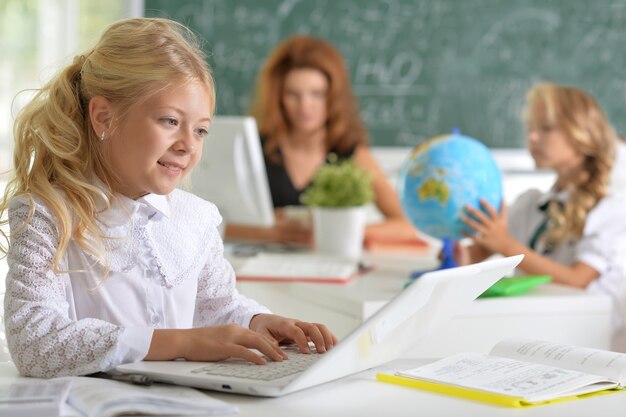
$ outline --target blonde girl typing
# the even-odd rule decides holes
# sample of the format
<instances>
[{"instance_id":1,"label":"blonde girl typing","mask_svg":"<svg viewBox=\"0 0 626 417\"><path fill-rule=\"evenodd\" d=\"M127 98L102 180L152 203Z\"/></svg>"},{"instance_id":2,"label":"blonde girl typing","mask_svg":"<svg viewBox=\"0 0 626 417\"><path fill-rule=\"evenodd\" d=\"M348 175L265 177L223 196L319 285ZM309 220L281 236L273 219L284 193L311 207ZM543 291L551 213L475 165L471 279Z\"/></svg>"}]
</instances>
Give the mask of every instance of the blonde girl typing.
<instances>
[{"instance_id":1,"label":"blonde girl typing","mask_svg":"<svg viewBox=\"0 0 626 417\"><path fill-rule=\"evenodd\" d=\"M278 342L293 341L306 353L311 340L319 353L335 345L336 337L324 326L276 316L235 290L233 269L225 259L217 227L221 219L214 205L176 188L199 160L215 105L214 81L190 31L175 22L159 19L129 19L114 24L107 29L95 47L81 55L40 90L18 116L15 124L14 171L0 205L0 213L10 226L5 314L7 340L12 357L22 375L45 377L87 374L111 369L121 363L144 360L171 360L179 358L198 361L215 361L236 356L262 365L266 360L250 349L256 349L275 362L286 359Z\"/></svg>"},{"instance_id":2,"label":"blonde girl typing","mask_svg":"<svg viewBox=\"0 0 626 417\"><path fill-rule=\"evenodd\" d=\"M613 324L616 332L623 327L624 265L624 248L626 241L626 200L608 194L609 183L617 137L599 105L589 94L577 88L544 83L535 86L528 92L526 113L527 145L537 168L554 170L557 179L547 194L534 189L523 193L510 208L502 207L500 212L485 202L481 203L488 215L470 206L465 221L476 233L468 252L461 255L462 263L476 262L496 252L506 256L521 253L525 255L520 267L526 274L546 274L552 276L554 282L608 294L614 301Z\"/></svg>"}]
</instances>

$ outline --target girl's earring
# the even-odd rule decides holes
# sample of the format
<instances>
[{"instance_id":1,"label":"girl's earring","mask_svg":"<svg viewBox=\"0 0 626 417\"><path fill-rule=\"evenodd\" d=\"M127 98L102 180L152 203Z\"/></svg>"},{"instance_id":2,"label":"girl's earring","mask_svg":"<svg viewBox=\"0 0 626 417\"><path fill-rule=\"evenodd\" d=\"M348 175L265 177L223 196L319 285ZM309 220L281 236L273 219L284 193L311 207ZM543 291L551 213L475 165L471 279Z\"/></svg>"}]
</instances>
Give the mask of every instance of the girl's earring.
<instances>
[{"instance_id":1,"label":"girl's earring","mask_svg":"<svg viewBox=\"0 0 626 417\"><path fill-rule=\"evenodd\" d=\"M99 138L101 142L104 141L105 137L105 131L102 131Z\"/></svg>"}]
</instances>

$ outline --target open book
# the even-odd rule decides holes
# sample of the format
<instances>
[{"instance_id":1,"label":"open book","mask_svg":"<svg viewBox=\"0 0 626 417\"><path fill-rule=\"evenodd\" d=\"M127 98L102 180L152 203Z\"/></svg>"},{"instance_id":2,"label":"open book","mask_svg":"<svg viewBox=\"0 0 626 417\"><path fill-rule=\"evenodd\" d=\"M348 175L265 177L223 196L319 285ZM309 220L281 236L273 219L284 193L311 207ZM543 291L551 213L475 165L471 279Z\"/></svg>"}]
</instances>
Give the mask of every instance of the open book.
<instances>
[{"instance_id":1,"label":"open book","mask_svg":"<svg viewBox=\"0 0 626 417\"><path fill-rule=\"evenodd\" d=\"M311 253L297 254L260 253L245 260L243 264L236 269L236 276L238 280L277 281L298 281L324 283L346 283L365 271L357 261L343 258Z\"/></svg>"},{"instance_id":2,"label":"open book","mask_svg":"<svg viewBox=\"0 0 626 417\"><path fill-rule=\"evenodd\" d=\"M55 417L60 416L70 390L71 384L71 379L67 378L62 378L53 380L28 382L18 382L7 385L0 386L0 417L26 417L30 416L45 417Z\"/></svg>"},{"instance_id":3,"label":"open book","mask_svg":"<svg viewBox=\"0 0 626 417\"><path fill-rule=\"evenodd\" d=\"M22 380L0 388L0 417L56 417L60 416L83 417L108 417L139 414L144 415L208 416L234 414L238 413L237 407L215 399L195 389L187 387L156 384L149 386L139 386L124 382L97 378L79 377L63 377L47 380Z\"/></svg>"},{"instance_id":4,"label":"open book","mask_svg":"<svg viewBox=\"0 0 626 417\"><path fill-rule=\"evenodd\" d=\"M153 415L202 416L237 414L237 407L211 397L195 389L187 387L156 384L149 386L140 386L118 381L94 378L78 377L71 377L72 384L67 402L84 417L109 417L132 414Z\"/></svg>"},{"instance_id":5,"label":"open book","mask_svg":"<svg viewBox=\"0 0 626 417\"><path fill-rule=\"evenodd\" d=\"M626 382L626 354L541 341L520 339L507 339L497 344L488 355L475 353L463 353L451 356L418 368L397 372L393 375L379 373L376 378L383 381L460 397L514 407L521 407L579 398L592 395L609 393L613 390L623 389Z\"/></svg>"}]
</instances>

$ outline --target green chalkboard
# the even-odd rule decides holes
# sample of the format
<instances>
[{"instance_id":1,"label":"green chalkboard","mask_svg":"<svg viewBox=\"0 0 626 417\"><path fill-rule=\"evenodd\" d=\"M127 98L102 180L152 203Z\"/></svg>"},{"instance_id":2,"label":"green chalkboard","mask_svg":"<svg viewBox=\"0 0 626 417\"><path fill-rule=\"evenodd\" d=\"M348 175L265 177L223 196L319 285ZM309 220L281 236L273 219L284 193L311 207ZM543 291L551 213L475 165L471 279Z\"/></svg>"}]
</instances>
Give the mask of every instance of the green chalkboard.
<instances>
[{"instance_id":1,"label":"green chalkboard","mask_svg":"<svg viewBox=\"0 0 626 417\"><path fill-rule=\"evenodd\" d=\"M218 93L217 114L244 114L248 111L257 73L269 51L284 38L295 33L309 33L332 41L345 56L356 95L373 144L379 146L412 146L429 137L448 132L454 127L494 148L517 148L525 146L521 114L525 92L535 81L546 80L580 86L595 95L620 133L626 129L626 1L622 0L218 0L145 0L145 16L168 17L184 23L204 37L216 80Z\"/></svg>"}]
</instances>

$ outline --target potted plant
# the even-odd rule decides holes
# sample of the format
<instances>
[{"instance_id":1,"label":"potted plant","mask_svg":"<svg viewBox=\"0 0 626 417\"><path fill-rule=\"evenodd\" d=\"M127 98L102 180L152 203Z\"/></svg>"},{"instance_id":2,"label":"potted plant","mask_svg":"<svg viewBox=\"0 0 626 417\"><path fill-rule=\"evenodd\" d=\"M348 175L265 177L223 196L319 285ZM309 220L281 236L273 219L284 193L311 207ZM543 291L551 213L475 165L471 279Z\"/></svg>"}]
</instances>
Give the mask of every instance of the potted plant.
<instances>
[{"instance_id":1,"label":"potted plant","mask_svg":"<svg viewBox=\"0 0 626 417\"><path fill-rule=\"evenodd\" d=\"M311 185L302 196L302 203L312 208L314 225L314 233L316 248L319 252L355 259L359 258L362 252L366 215L366 210L365 206L373 201L374 195L371 175L363 169L357 166L351 158L322 166L316 174Z\"/></svg>"}]
</instances>

